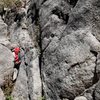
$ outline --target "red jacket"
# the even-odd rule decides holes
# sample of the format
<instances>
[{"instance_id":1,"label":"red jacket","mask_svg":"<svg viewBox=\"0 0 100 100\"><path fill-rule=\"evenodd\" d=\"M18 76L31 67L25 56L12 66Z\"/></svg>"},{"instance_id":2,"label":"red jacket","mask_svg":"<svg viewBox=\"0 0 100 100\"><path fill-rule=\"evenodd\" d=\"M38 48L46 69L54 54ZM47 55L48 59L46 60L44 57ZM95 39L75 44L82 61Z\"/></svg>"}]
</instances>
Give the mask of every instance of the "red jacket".
<instances>
[{"instance_id":1,"label":"red jacket","mask_svg":"<svg viewBox=\"0 0 100 100\"><path fill-rule=\"evenodd\" d=\"M20 49L21 48L18 47L14 48L13 52L14 50L14 60L16 64L20 63L19 55L20 51Z\"/></svg>"}]
</instances>

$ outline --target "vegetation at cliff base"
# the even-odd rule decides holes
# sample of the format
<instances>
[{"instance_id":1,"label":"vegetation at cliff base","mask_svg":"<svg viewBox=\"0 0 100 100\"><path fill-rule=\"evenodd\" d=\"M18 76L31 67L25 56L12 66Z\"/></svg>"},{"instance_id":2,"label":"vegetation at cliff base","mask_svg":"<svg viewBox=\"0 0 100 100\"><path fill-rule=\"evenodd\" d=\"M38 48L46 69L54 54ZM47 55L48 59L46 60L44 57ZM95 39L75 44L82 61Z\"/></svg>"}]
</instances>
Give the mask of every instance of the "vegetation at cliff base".
<instances>
[{"instance_id":1,"label":"vegetation at cliff base","mask_svg":"<svg viewBox=\"0 0 100 100\"><path fill-rule=\"evenodd\" d=\"M18 7L22 5L22 2L19 0L0 0L0 6L7 7L5 8L10 8L14 6L17 6Z\"/></svg>"}]
</instances>

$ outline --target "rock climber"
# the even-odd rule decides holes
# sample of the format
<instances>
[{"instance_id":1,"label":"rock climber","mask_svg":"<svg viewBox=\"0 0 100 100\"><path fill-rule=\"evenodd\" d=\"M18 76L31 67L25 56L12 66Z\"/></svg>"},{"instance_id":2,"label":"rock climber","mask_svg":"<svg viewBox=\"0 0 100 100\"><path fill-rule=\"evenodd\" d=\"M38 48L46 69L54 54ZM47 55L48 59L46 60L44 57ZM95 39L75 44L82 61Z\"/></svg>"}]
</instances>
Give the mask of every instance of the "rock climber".
<instances>
[{"instance_id":1,"label":"rock climber","mask_svg":"<svg viewBox=\"0 0 100 100\"><path fill-rule=\"evenodd\" d=\"M19 47L15 47L12 51L14 56L14 70L13 77L13 81L15 81L17 77L20 64L21 64L20 55L20 48Z\"/></svg>"},{"instance_id":2,"label":"rock climber","mask_svg":"<svg viewBox=\"0 0 100 100\"><path fill-rule=\"evenodd\" d=\"M13 53L15 60L14 61L16 65L20 64L20 55L19 57L20 52L20 48L19 47L15 47L12 51L13 51Z\"/></svg>"}]
</instances>

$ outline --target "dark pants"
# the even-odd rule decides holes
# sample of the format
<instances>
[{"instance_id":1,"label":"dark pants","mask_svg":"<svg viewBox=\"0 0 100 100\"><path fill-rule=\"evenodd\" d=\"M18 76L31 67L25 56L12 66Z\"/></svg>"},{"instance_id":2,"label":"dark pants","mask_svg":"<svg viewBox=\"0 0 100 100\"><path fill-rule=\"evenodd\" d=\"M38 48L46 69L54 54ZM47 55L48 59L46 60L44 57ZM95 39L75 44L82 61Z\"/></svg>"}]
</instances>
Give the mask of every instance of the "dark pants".
<instances>
[{"instance_id":1,"label":"dark pants","mask_svg":"<svg viewBox=\"0 0 100 100\"><path fill-rule=\"evenodd\" d=\"M20 64L19 62L19 64L15 64L14 69L15 67L18 71L19 70Z\"/></svg>"}]
</instances>

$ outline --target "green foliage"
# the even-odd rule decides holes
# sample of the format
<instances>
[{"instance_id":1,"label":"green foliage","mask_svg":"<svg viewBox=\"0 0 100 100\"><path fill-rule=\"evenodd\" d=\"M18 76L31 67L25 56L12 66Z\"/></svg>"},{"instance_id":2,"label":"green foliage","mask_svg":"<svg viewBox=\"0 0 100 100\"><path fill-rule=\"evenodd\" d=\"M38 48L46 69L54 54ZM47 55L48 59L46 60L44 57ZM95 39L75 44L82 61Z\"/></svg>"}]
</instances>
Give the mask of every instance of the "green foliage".
<instances>
[{"instance_id":1,"label":"green foliage","mask_svg":"<svg viewBox=\"0 0 100 100\"><path fill-rule=\"evenodd\" d=\"M39 100L45 100L45 97L43 96L38 99Z\"/></svg>"},{"instance_id":2,"label":"green foliage","mask_svg":"<svg viewBox=\"0 0 100 100\"><path fill-rule=\"evenodd\" d=\"M8 96L7 95L6 100L13 100L12 96Z\"/></svg>"}]
</instances>

